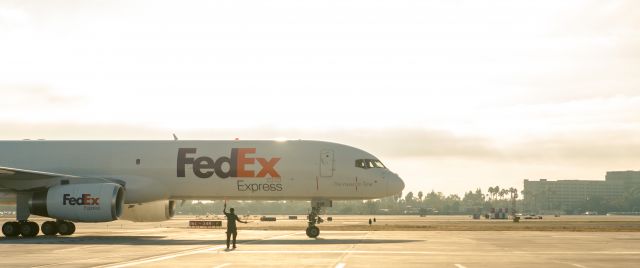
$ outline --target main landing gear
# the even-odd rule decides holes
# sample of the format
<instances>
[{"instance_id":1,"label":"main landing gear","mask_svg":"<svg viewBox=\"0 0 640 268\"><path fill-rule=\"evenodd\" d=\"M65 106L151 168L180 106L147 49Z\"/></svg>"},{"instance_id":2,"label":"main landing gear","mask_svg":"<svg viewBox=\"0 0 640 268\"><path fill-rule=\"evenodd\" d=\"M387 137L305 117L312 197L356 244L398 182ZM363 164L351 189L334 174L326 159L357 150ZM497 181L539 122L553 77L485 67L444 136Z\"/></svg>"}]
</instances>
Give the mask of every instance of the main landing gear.
<instances>
[{"instance_id":1,"label":"main landing gear","mask_svg":"<svg viewBox=\"0 0 640 268\"><path fill-rule=\"evenodd\" d=\"M44 234L49 236L58 234L63 235L70 235L74 233L76 228L74 223L66 221L48 221L43 223L41 229L37 223L29 221L13 221L4 223L2 227L2 233L7 237L17 237L21 235L23 237L28 238L37 236L40 231Z\"/></svg>"},{"instance_id":2,"label":"main landing gear","mask_svg":"<svg viewBox=\"0 0 640 268\"><path fill-rule=\"evenodd\" d=\"M20 235L24 237L35 237L39 233L40 229L37 223L28 221L18 221L14 222L7 222L2 226L2 230L3 234L7 237L16 237Z\"/></svg>"},{"instance_id":3,"label":"main landing gear","mask_svg":"<svg viewBox=\"0 0 640 268\"><path fill-rule=\"evenodd\" d=\"M319 215L323 207L331 207L332 205L331 200L312 200L311 202L312 208L311 212L308 216L308 226L306 230L307 236L311 238L317 238L320 233L320 229L315 225L321 223L324 221Z\"/></svg>"},{"instance_id":4,"label":"main landing gear","mask_svg":"<svg viewBox=\"0 0 640 268\"><path fill-rule=\"evenodd\" d=\"M57 234L64 235L70 235L74 233L76 229L74 223L67 221L60 220L54 221L47 221L43 223L41 227L36 223L28 220L31 214L30 201L32 198L32 192L18 192L16 202L16 221L7 222L2 225L2 233L7 237L16 237L20 236L27 238L37 236L40 231L47 236L52 236Z\"/></svg>"},{"instance_id":5,"label":"main landing gear","mask_svg":"<svg viewBox=\"0 0 640 268\"><path fill-rule=\"evenodd\" d=\"M76 228L74 223L73 222L65 221L47 221L42 224L42 230L43 234L50 236L57 235L55 234L66 235L71 235L75 232Z\"/></svg>"}]
</instances>

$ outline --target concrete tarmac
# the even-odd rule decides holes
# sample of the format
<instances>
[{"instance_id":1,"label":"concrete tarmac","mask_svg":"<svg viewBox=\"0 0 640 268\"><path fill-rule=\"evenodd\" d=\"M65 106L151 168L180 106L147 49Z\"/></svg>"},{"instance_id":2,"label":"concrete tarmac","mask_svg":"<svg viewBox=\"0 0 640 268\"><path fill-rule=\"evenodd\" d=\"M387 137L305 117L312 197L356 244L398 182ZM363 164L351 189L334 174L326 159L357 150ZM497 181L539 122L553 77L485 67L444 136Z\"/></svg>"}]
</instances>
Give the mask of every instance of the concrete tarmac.
<instances>
[{"instance_id":1,"label":"concrete tarmac","mask_svg":"<svg viewBox=\"0 0 640 268\"><path fill-rule=\"evenodd\" d=\"M240 224L238 249L226 251L224 229L186 229L184 221L167 224L155 223L144 224L124 222L91 224L78 224L78 231L73 236L0 239L0 267L237 267L451 267L455 268L474 267L634 267L640 262L640 232L559 232L511 231L323 231L318 239L307 238L303 230L243 230Z\"/></svg>"}]
</instances>

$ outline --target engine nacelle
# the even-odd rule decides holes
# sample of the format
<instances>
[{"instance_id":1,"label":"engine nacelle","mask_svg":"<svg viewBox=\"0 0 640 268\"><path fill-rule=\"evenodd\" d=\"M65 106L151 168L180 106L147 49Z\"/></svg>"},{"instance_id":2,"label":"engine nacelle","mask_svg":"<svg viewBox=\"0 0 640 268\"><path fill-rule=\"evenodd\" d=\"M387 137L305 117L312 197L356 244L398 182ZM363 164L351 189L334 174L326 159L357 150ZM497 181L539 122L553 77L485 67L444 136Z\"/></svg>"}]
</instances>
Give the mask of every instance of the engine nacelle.
<instances>
[{"instance_id":1,"label":"engine nacelle","mask_svg":"<svg viewBox=\"0 0 640 268\"><path fill-rule=\"evenodd\" d=\"M157 201L139 204L135 204L125 205L122 216L121 215L120 219L133 221L136 222L154 222L165 221L171 219L175 214L175 201L171 200L164 200L160 201Z\"/></svg>"},{"instance_id":2,"label":"engine nacelle","mask_svg":"<svg viewBox=\"0 0 640 268\"><path fill-rule=\"evenodd\" d=\"M124 189L121 185L113 183L93 183L89 184L76 184L60 185L49 188L47 191L34 193L31 200L29 202L29 206L31 214L63 220L79 222L105 222L117 220L122 213L122 209L124 202Z\"/></svg>"}]
</instances>

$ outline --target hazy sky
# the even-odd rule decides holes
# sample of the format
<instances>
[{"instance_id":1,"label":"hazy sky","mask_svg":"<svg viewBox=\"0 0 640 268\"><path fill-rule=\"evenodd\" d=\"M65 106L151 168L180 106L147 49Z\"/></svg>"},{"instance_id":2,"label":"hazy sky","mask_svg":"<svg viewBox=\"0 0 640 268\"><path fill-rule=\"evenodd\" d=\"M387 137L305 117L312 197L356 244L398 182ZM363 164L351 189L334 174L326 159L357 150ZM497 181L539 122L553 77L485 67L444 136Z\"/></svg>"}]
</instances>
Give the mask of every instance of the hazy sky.
<instances>
[{"instance_id":1,"label":"hazy sky","mask_svg":"<svg viewBox=\"0 0 640 268\"><path fill-rule=\"evenodd\" d=\"M404 178L408 190L434 190L452 193L493 185L522 187L522 179L602 179L607 170L640 169L640 1L429 1L373 0L299 1L20 1L0 0L0 139L44 138L51 139L169 139L174 131L183 139L266 139L279 138L328 140L354 145L371 152Z\"/></svg>"}]
</instances>

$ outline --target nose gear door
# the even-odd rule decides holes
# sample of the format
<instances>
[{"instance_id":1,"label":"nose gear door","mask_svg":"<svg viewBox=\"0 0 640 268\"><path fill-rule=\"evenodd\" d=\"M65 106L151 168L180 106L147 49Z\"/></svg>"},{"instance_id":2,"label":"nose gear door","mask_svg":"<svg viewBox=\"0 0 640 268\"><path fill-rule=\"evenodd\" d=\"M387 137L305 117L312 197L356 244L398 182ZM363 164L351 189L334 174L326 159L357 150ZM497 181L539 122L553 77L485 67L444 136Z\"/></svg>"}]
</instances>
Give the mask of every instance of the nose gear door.
<instances>
[{"instance_id":1,"label":"nose gear door","mask_svg":"<svg viewBox=\"0 0 640 268\"><path fill-rule=\"evenodd\" d=\"M332 150L324 150L321 152L320 167L320 176L323 177L332 177L334 168L333 169L334 163L334 154Z\"/></svg>"}]
</instances>

